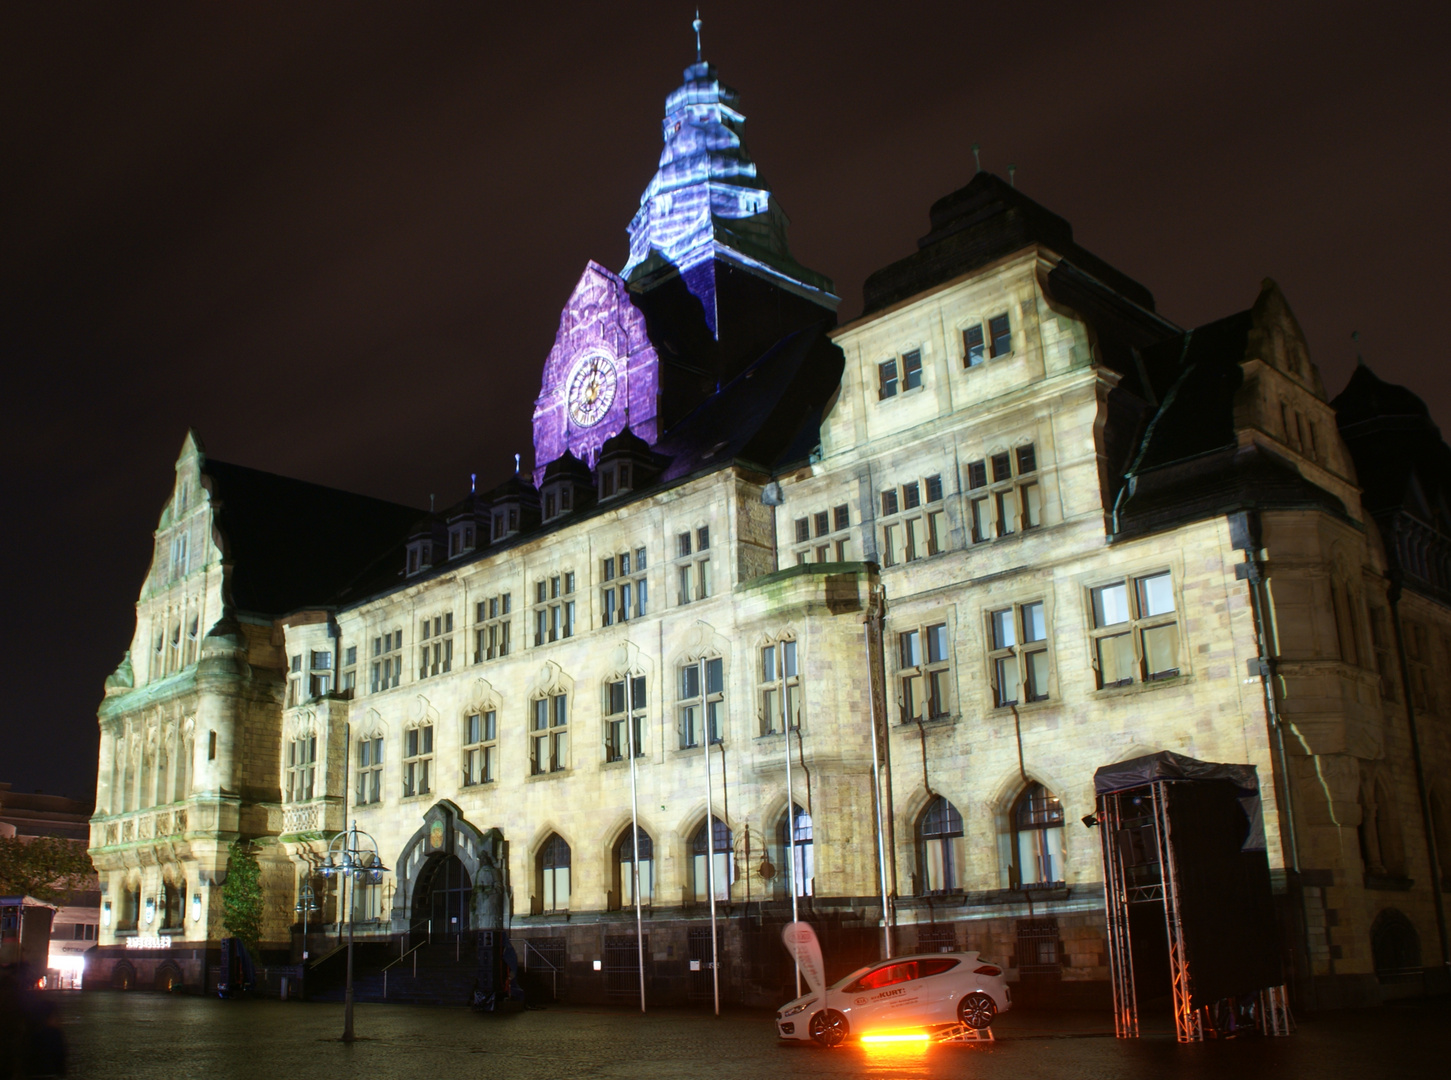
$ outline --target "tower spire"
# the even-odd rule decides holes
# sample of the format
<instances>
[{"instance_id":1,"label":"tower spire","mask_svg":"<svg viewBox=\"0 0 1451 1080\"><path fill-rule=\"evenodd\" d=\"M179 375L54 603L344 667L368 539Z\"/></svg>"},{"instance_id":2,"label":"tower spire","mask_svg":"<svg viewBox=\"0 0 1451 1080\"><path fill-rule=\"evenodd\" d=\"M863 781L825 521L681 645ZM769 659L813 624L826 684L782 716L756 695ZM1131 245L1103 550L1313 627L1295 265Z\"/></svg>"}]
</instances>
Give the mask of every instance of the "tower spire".
<instances>
[{"instance_id":1,"label":"tower spire","mask_svg":"<svg viewBox=\"0 0 1451 1080\"><path fill-rule=\"evenodd\" d=\"M697 7L692 26L695 33L696 43L696 63L698 64L702 61L701 36L702 21Z\"/></svg>"}]
</instances>

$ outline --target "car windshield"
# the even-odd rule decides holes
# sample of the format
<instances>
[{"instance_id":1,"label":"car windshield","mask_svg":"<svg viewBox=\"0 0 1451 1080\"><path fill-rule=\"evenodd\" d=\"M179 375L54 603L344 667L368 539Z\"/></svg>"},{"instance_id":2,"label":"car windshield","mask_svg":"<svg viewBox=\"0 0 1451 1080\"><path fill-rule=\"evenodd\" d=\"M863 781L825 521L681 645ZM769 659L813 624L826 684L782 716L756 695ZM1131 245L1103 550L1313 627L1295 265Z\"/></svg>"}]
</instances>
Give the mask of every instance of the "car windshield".
<instances>
[{"instance_id":1,"label":"car windshield","mask_svg":"<svg viewBox=\"0 0 1451 1080\"><path fill-rule=\"evenodd\" d=\"M857 969L831 985L828 989L835 990L841 988L859 977L870 969L870 965Z\"/></svg>"}]
</instances>

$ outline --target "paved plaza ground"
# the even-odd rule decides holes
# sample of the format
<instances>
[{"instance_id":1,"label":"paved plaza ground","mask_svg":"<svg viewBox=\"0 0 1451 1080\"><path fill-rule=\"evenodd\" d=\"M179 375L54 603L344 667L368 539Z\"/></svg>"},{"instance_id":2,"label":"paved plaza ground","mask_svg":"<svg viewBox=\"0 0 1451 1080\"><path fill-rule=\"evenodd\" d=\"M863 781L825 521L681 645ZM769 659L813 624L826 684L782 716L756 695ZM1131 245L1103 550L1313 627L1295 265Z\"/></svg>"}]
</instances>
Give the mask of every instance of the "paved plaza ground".
<instances>
[{"instance_id":1,"label":"paved plaza ground","mask_svg":"<svg viewBox=\"0 0 1451 1080\"><path fill-rule=\"evenodd\" d=\"M831 1051L778 1043L768 1013L731 1012L719 1019L702 1012L670 1009L642 1015L628 1010L563 1006L511 1016L477 1015L463 1009L366 1004L356 1007L357 1043L341 1045L341 1005L212 999L141 993L97 992L65 995L59 1002L73 1078L127 1080L202 1078L225 1080L363 1080L489 1078L516 1080L590 1078L631 1080L788 1077L1010 1078L1017 1080L1084 1078L1278 1080L1321 1078L1431 1077L1445 1074L1451 1003L1444 999L1399 1004L1358 1014L1326 1013L1300 1020L1298 1033L1289 1039L1246 1039L1181 1047L1167 1037L1118 1042L1107 1013L1016 1013L1001 1017L991 1045L950 1045L919 1049L845 1047Z\"/></svg>"}]
</instances>

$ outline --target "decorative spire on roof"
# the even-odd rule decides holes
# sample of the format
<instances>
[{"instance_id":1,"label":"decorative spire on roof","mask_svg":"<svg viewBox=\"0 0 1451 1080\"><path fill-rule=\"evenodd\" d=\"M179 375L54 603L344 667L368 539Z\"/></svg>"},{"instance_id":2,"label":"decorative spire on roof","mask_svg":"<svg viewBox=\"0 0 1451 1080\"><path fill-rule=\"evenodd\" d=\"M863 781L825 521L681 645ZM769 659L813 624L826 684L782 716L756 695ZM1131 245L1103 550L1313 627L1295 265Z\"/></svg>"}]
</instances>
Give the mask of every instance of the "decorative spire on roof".
<instances>
[{"instance_id":1,"label":"decorative spire on roof","mask_svg":"<svg viewBox=\"0 0 1451 1080\"><path fill-rule=\"evenodd\" d=\"M699 15L699 9L697 8L692 25L695 33L696 43L696 63L699 64L702 58L701 45L701 37L700 33L702 26L702 21Z\"/></svg>"},{"instance_id":2,"label":"decorative spire on roof","mask_svg":"<svg viewBox=\"0 0 1451 1080\"><path fill-rule=\"evenodd\" d=\"M683 84L668 96L662 131L664 146L657 171L641 198L640 208L629 225L630 257L620 275L633 284L671 266L682 274L713 257L721 257L835 307L830 280L799 265L790 254L785 234L788 220L762 181L742 139L745 116L738 110L738 93L720 81L715 67L699 58L699 18L696 14L697 61L685 69Z\"/></svg>"}]
</instances>

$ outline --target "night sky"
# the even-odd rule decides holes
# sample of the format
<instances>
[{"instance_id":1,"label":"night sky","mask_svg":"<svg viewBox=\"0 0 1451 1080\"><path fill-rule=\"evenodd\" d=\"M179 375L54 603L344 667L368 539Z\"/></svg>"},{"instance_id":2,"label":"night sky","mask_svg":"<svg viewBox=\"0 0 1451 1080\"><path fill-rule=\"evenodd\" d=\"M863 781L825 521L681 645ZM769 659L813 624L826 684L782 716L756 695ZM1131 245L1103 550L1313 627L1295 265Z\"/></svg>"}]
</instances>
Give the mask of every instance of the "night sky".
<instances>
[{"instance_id":1,"label":"night sky","mask_svg":"<svg viewBox=\"0 0 1451 1080\"><path fill-rule=\"evenodd\" d=\"M186 428L195 427L212 457L422 507L460 498L473 470L487 489L529 456L531 407L561 307L589 258L618 270L627 258L626 228L659 156L663 101L693 57L692 7L680 3L497 4L8 4L0 15L0 335L4 374L3 619L7 683L0 705L0 781L90 798L102 682L128 648L154 530ZM835 279L845 320L859 313L866 274L913 251L932 201L969 180L977 141L985 168L1004 175L1015 162L1020 189L1073 222L1078 241L1152 289L1165 316L1190 327L1250 306L1266 274L1285 288L1332 396L1346 383L1359 348L1380 375L1420 391L1443 426L1451 414L1445 339L1451 115L1445 60L1451 45L1445 5L1303 3L1119 4L811 4L774 1L706 7L704 54L741 93L749 150L789 215L796 258Z\"/></svg>"}]
</instances>

